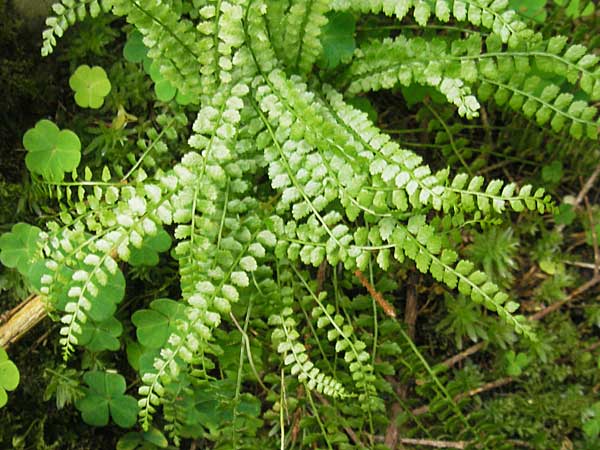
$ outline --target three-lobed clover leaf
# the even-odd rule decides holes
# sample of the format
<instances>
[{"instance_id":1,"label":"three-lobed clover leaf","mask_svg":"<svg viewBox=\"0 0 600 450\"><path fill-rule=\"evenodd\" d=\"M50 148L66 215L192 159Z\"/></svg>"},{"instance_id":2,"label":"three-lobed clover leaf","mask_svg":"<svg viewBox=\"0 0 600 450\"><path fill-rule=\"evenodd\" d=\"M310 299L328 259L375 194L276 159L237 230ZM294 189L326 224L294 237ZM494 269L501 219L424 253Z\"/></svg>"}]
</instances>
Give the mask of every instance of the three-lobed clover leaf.
<instances>
[{"instance_id":1,"label":"three-lobed clover leaf","mask_svg":"<svg viewBox=\"0 0 600 450\"><path fill-rule=\"evenodd\" d=\"M323 28L321 36L321 41L323 49L323 66L329 69L333 69L343 62L347 62L352 56L356 47L354 36L356 25L356 19L352 14L345 12L333 12L328 14L328 22Z\"/></svg>"},{"instance_id":2,"label":"three-lobed clover leaf","mask_svg":"<svg viewBox=\"0 0 600 450\"><path fill-rule=\"evenodd\" d=\"M104 69L98 66L90 67L87 65L80 65L69 79L69 84L71 88L75 93L75 100L78 105L85 108L89 108L98 109L104 104L104 99L109 93L111 89L111 84Z\"/></svg>"},{"instance_id":3,"label":"three-lobed clover leaf","mask_svg":"<svg viewBox=\"0 0 600 450\"><path fill-rule=\"evenodd\" d=\"M77 135L73 132L69 130L60 130L57 125L46 119L39 120L34 128L28 130L23 137L23 145L28 152L25 160L27 168L33 173L39 174L48 181L62 181L65 172L70 172L78 167L81 157L81 144Z\"/></svg>"},{"instance_id":4,"label":"three-lobed clover leaf","mask_svg":"<svg viewBox=\"0 0 600 450\"><path fill-rule=\"evenodd\" d=\"M135 424L138 412L138 407L137 402L134 397L124 394L126 389L125 378L119 374L108 372L93 371L86 373L83 377L88 386L85 390L85 394L83 398L77 400L75 404L77 408L81 411L83 420L89 425L98 426L107 426L110 416L116 424L123 428L129 428Z\"/></svg>"},{"instance_id":5,"label":"three-lobed clover leaf","mask_svg":"<svg viewBox=\"0 0 600 450\"><path fill-rule=\"evenodd\" d=\"M92 320L88 320L82 327L82 333L77 343L84 346L89 350L93 352L97 352L105 350L115 351L119 349L120 343L118 338L121 334L123 329L121 322L114 317L110 317L102 322L96 322Z\"/></svg>"},{"instance_id":6,"label":"three-lobed clover leaf","mask_svg":"<svg viewBox=\"0 0 600 450\"><path fill-rule=\"evenodd\" d=\"M145 58L147 58L148 49L143 42L143 36L139 31L135 30L129 34L127 41L123 49L123 55L126 60L133 63L138 63L143 62Z\"/></svg>"},{"instance_id":7,"label":"three-lobed clover leaf","mask_svg":"<svg viewBox=\"0 0 600 450\"><path fill-rule=\"evenodd\" d=\"M24 223L17 223L12 227L11 231L0 236L0 262L7 267L12 268L16 268L22 275L27 276L32 264L36 260L39 253L37 245L37 241L41 232L40 228Z\"/></svg>"},{"instance_id":8,"label":"three-lobed clover leaf","mask_svg":"<svg viewBox=\"0 0 600 450\"><path fill-rule=\"evenodd\" d=\"M168 442L164 434L155 428L152 428L147 431L135 432L130 432L121 437L117 443L116 450L134 450L138 449L143 450L148 450L158 448L168 448Z\"/></svg>"},{"instance_id":9,"label":"three-lobed clover leaf","mask_svg":"<svg viewBox=\"0 0 600 450\"><path fill-rule=\"evenodd\" d=\"M507 364L506 373L510 376L518 376L522 373L524 368L528 365L530 361L528 355L524 353L516 353L512 350L507 352L505 356Z\"/></svg>"},{"instance_id":10,"label":"three-lobed clover leaf","mask_svg":"<svg viewBox=\"0 0 600 450\"><path fill-rule=\"evenodd\" d=\"M531 19L540 23L544 22L547 16L546 7L547 0L509 0L509 7L514 10L518 13L523 16Z\"/></svg>"},{"instance_id":11,"label":"three-lobed clover leaf","mask_svg":"<svg viewBox=\"0 0 600 450\"><path fill-rule=\"evenodd\" d=\"M146 236L143 240L140 248L132 248L128 262L131 266L154 266L158 264L159 260L158 254L169 249L171 245L171 239L168 233L161 229L160 231L153 236Z\"/></svg>"},{"instance_id":12,"label":"three-lobed clover leaf","mask_svg":"<svg viewBox=\"0 0 600 450\"><path fill-rule=\"evenodd\" d=\"M143 67L146 72L151 78L154 83L154 90L158 100L164 102L168 102L174 99L179 104L184 106L196 102L192 96L182 94L182 92L165 79L160 72L159 67L147 54L149 49L144 44L142 34L136 30L129 34L126 44L123 49L123 55L126 60L132 63L143 63Z\"/></svg>"},{"instance_id":13,"label":"three-lobed clover leaf","mask_svg":"<svg viewBox=\"0 0 600 450\"><path fill-rule=\"evenodd\" d=\"M155 84L154 89L157 99L163 102L168 102L174 99L179 104L184 106L195 102L193 98L189 95L185 95L178 89L174 86L166 79L163 76L160 72L158 64L154 62L149 63L145 63L144 66L147 72Z\"/></svg>"},{"instance_id":14,"label":"three-lobed clover leaf","mask_svg":"<svg viewBox=\"0 0 600 450\"><path fill-rule=\"evenodd\" d=\"M151 348L159 348L163 346L169 337L176 329L176 321L185 318L184 311L184 305L173 300L164 298L155 300L150 305L150 309L144 309L135 312L132 317L132 321L137 329L136 334L140 343L146 347Z\"/></svg>"},{"instance_id":15,"label":"three-lobed clover leaf","mask_svg":"<svg viewBox=\"0 0 600 450\"><path fill-rule=\"evenodd\" d=\"M7 391L13 391L18 386L20 378L19 372L15 364L9 360L6 351L0 347L0 408L4 406L7 402Z\"/></svg>"}]
</instances>

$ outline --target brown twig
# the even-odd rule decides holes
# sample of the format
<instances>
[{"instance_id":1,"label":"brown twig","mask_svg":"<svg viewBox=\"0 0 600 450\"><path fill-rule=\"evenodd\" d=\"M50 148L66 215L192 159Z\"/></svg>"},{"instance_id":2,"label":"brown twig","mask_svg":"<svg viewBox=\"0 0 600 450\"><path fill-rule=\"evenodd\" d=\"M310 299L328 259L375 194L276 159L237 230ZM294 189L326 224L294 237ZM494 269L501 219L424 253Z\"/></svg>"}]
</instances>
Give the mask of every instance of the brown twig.
<instances>
[{"instance_id":1,"label":"brown twig","mask_svg":"<svg viewBox=\"0 0 600 450\"><path fill-rule=\"evenodd\" d=\"M587 195L589 191L593 186L596 180L600 174L600 164L598 164L594 171L583 186L581 190L577 196L575 200L574 206L577 206L581 204L583 200Z\"/></svg>"},{"instance_id":2,"label":"brown twig","mask_svg":"<svg viewBox=\"0 0 600 450\"><path fill-rule=\"evenodd\" d=\"M386 301L383 297L371 284L360 270L356 270L354 273L361 283L367 290L371 296L372 296L387 315L393 318L397 317L394 307L390 303Z\"/></svg>"},{"instance_id":3,"label":"brown twig","mask_svg":"<svg viewBox=\"0 0 600 450\"><path fill-rule=\"evenodd\" d=\"M0 326L0 347L6 348L19 339L42 320L47 315L47 308L41 296L30 296L16 308L11 311L17 311L10 315L7 321Z\"/></svg>"},{"instance_id":4,"label":"brown twig","mask_svg":"<svg viewBox=\"0 0 600 450\"><path fill-rule=\"evenodd\" d=\"M596 230L591 208L589 202L588 198L586 195L584 198L589 221L590 223L590 228L592 236L592 240L594 256L594 277L597 277L599 273L600 261L600 252L598 247L597 236Z\"/></svg>"},{"instance_id":5,"label":"brown twig","mask_svg":"<svg viewBox=\"0 0 600 450\"><path fill-rule=\"evenodd\" d=\"M325 260L319 265L317 273L317 287L316 292L317 296L321 291L322 293L324 286L326 278L328 266L328 264L327 260Z\"/></svg>"},{"instance_id":6,"label":"brown twig","mask_svg":"<svg viewBox=\"0 0 600 450\"><path fill-rule=\"evenodd\" d=\"M453 401L457 402L465 398L467 398L492 390L510 383L515 380L511 377L505 377L485 384L479 387L466 392L461 393L454 396ZM429 411L429 405L424 405L419 407L412 410L412 414L415 416L419 416L425 414Z\"/></svg>"},{"instance_id":7,"label":"brown twig","mask_svg":"<svg viewBox=\"0 0 600 450\"><path fill-rule=\"evenodd\" d=\"M486 343L483 341L469 347L463 351L447 359L441 363L445 367L449 368L473 354L476 353L485 347Z\"/></svg>"},{"instance_id":8,"label":"brown twig","mask_svg":"<svg viewBox=\"0 0 600 450\"><path fill-rule=\"evenodd\" d=\"M415 330L418 311L417 302L417 287L419 280L419 274L413 271L409 276L406 293L406 300L404 320L407 326L407 332L410 338L414 340L415 336Z\"/></svg>"},{"instance_id":9,"label":"brown twig","mask_svg":"<svg viewBox=\"0 0 600 450\"><path fill-rule=\"evenodd\" d=\"M536 321L541 319L547 315L559 309L564 305L570 302L575 298L600 283L600 276L594 276L589 280L585 283L576 289L570 294L562 300L556 302L549 305L543 309L528 317L529 321Z\"/></svg>"},{"instance_id":10,"label":"brown twig","mask_svg":"<svg viewBox=\"0 0 600 450\"><path fill-rule=\"evenodd\" d=\"M463 441L449 441L426 439L402 438L400 440L401 444L412 445L425 446L429 447L447 449L465 449L469 442Z\"/></svg>"}]
</instances>

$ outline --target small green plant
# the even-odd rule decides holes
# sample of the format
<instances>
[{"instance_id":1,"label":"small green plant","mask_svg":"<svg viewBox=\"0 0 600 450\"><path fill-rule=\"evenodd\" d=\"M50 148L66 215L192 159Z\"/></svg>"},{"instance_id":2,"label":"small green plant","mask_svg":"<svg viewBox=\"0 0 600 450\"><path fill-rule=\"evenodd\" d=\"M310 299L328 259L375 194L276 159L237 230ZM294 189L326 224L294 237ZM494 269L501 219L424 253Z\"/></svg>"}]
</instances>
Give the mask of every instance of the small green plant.
<instances>
[{"instance_id":1,"label":"small green plant","mask_svg":"<svg viewBox=\"0 0 600 450\"><path fill-rule=\"evenodd\" d=\"M102 67L96 66L90 68L88 65L80 65L69 79L69 84L71 88L75 93L74 97L77 105L86 108L98 109L103 105L104 99L109 93L111 89L111 84L106 73Z\"/></svg>"},{"instance_id":2,"label":"small green plant","mask_svg":"<svg viewBox=\"0 0 600 450\"><path fill-rule=\"evenodd\" d=\"M23 137L23 145L28 152L25 160L27 167L32 173L41 175L45 179L49 181L59 181L63 179L65 172L70 172L76 169L79 164L81 157L81 144L77 135L69 130L60 130L57 125L47 119L42 119L31 129L27 131Z\"/></svg>"},{"instance_id":3,"label":"small green plant","mask_svg":"<svg viewBox=\"0 0 600 450\"><path fill-rule=\"evenodd\" d=\"M110 417L118 425L123 428L129 428L135 423L138 411L136 399L124 393L126 388L125 379L120 375L115 373L94 371L86 373L83 378L88 386L84 391L84 396L76 401L76 407L81 411L83 420L90 425L99 426L108 425Z\"/></svg>"},{"instance_id":4,"label":"small green plant","mask_svg":"<svg viewBox=\"0 0 600 450\"><path fill-rule=\"evenodd\" d=\"M0 236L0 260L4 266L17 269L21 275L27 276L32 264L38 257L38 248L37 244L41 231L39 228L23 223L18 223L13 226L10 232Z\"/></svg>"},{"instance_id":5,"label":"small green plant","mask_svg":"<svg viewBox=\"0 0 600 450\"><path fill-rule=\"evenodd\" d=\"M18 386L20 379L19 371L13 362L9 359L5 350L0 347L0 408L6 405L8 398L7 391L14 391Z\"/></svg>"}]
</instances>

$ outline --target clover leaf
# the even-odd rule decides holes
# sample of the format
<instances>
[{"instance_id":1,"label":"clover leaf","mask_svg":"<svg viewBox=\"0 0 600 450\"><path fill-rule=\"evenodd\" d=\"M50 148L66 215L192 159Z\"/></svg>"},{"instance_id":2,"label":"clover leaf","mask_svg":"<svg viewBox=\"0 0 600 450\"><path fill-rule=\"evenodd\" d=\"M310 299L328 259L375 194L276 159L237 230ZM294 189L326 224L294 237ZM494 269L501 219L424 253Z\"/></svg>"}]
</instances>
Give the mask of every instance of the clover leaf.
<instances>
[{"instance_id":1,"label":"clover leaf","mask_svg":"<svg viewBox=\"0 0 600 450\"><path fill-rule=\"evenodd\" d=\"M15 364L9 360L6 351L0 347L0 408L4 406L7 402L7 395L6 391L13 391L18 386L20 378L19 372Z\"/></svg>"},{"instance_id":2,"label":"clover leaf","mask_svg":"<svg viewBox=\"0 0 600 450\"><path fill-rule=\"evenodd\" d=\"M542 167L542 171L541 173L543 181L549 184L558 184L563 176L563 166L561 161L556 160L551 163Z\"/></svg>"},{"instance_id":3,"label":"clover leaf","mask_svg":"<svg viewBox=\"0 0 600 450\"><path fill-rule=\"evenodd\" d=\"M132 317L132 321L137 328L136 334L140 343L146 347L151 348L159 348L163 346L169 337L176 329L176 320L185 318L184 311L184 305L178 302L165 298L152 301L150 305L150 309L137 310Z\"/></svg>"},{"instance_id":4,"label":"clover leaf","mask_svg":"<svg viewBox=\"0 0 600 450\"><path fill-rule=\"evenodd\" d=\"M177 88L172 85L169 81L165 79L160 72L158 64L154 62L150 66L148 73L155 84L154 89L156 95L159 101L167 102L171 100L175 97L177 92Z\"/></svg>"},{"instance_id":5,"label":"clover leaf","mask_svg":"<svg viewBox=\"0 0 600 450\"><path fill-rule=\"evenodd\" d=\"M115 351L119 349L120 345L118 338L121 334L123 329L121 322L113 317L111 317L101 322L95 322L91 320L86 321L82 326L82 333L77 343L84 346L89 350L93 352L97 352L105 350Z\"/></svg>"},{"instance_id":6,"label":"clover leaf","mask_svg":"<svg viewBox=\"0 0 600 450\"><path fill-rule=\"evenodd\" d=\"M334 12L328 14L328 22L323 28L321 36L321 40L323 49L323 64L325 68L332 69L338 66L341 62L345 62L349 61L353 54L356 47L354 36L356 25L356 19L352 14L345 12Z\"/></svg>"},{"instance_id":7,"label":"clover leaf","mask_svg":"<svg viewBox=\"0 0 600 450\"><path fill-rule=\"evenodd\" d=\"M81 156L81 144L79 139L76 134L69 130L61 130L51 121L44 119L37 122L34 128L28 130L23 137L23 145L28 151L26 158L26 165L30 172L38 174L42 176L49 181L58 181L62 180L65 172L70 172L77 168L79 164Z\"/></svg>"},{"instance_id":8,"label":"clover leaf","mask_svg":"<svg viewBox=\"0 0 600 450\"><path fill-rule=\"evenodd\" d=\"M117 443L116 450L131 450L140 449L142 450L160 448L168 448L168 442L164 434L154 428L152 428L144 432L130 432L121 437Z\"/></svg>"},{"instance_id":9,"label":"clover leaf","mask_svg":"<svg viewBox=\"0 0 600 450\"><path fill-rule=\"evenodd\" d=\"M37 241L41 232L40 228L24 223L17 223L12 227L11 232L3 234L0 238L0 260L5 267L16 268L22 275L27 276L31 265L37 258L39 252L37 245Z\"/></svg>"},{"instance_id":10,"label":"clover leaf","mask_svg":"<svg viewBox=\"0 0 600 450\"><path fill-rule=\"evenodd\" d=\"M184 106L195 102L193 97L189 95L185 95L168 81L163 76L160 72L158 64L154 62L144 64L145 69L155 84L154 89L157 99L163 102L169 102L174 98L177 103Z\"/></svg>"},{"instance_id":11,"label":"clover leaf","mask_svg":"<svg viewBox=\"0 0 600 450\"><path fill-rule=\"evenodd\" d=\"M69 84L71 88L75 93L75 100L78 105L85 108L87 107L97 109L103 105L104 99L111 90L111 85L106 73L102 67L96 66L90 68L88 65L80 65L69 79Z\"/></svg>"},{"instance_id":12,"label":"clover leaf","mask_svg":"<svg viewBox=\"0 0 600 450\"><path fill-rule=\"evenodd\" d=\"M586 436L589 440L593 440L597 439L600 433L600 402L596 402L588 408L582 413L582 421L583 423L582 428Z\"/></svg>"},{"instance_id":13,"label":"clover leaf","mask_svg":"<svg viewBox=\"0 0 600 450\"><path fill-rule=\"evenodd\" d=\"M133 63L139 63L143 61L147 56L148 48L144 45L143 40L142 34L138 31L134 30L128 37L127 41L123 49L123 55L126 60Z\"/></svg>"},{"instance_id":14,"label":"clover leaf","mask_svg":"<svg viewBox=\"0 0 600 450\"><path fill-rule=\"evenodd\" d=\"M138 410L137 402L134 397L124 394L126 387L125 378L119 374L107 372L94 371L86 373L83 377L88 386L84 391L85 393L84 397L76 401L75 406L81 411L83 420L89 425L98 426L104 426L108 424L110 416L117 425L123 428L128 428L134 425L136 421Z\"/></svg>"},{"instance_id":15,"label":"clover leaf","mask_svg":"<svg viewBox=\"0 0 600 450\"><path fill-rule=\"evenodd\" d=\"M529 364L530 360L527 354L521 353L515 354L513 350L507 352L505 356L507 364L507 368L506 371L509 376L519 376L522 372L525 367Z\"/></svg>"},{"instance_id":16,"label":"clover leaf","mask_svg":"<svg viewBox=\"0 0 600 450\"><path fill-rule=\"evenodd\" d=\"M169 249L171 245L171 239L168 233L167 233L162 229L153 236L149 236L145 237L140 248L132 248L128 262L131 266L154 266L158 264L159 260L158 253L163 252Z\"/></svg>"}]
</instances>

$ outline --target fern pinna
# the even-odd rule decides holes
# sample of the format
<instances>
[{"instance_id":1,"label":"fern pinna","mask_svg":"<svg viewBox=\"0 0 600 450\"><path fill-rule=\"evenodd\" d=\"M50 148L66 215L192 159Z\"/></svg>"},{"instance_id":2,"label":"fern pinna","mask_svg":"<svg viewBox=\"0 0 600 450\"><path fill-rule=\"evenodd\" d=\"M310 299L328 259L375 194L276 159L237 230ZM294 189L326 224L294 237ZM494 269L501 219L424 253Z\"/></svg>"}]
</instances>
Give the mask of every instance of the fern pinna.
<instances>
[{"instance_id":1,"label":"fern pinna","mask_svg":"<svg viewBox=\"0 0 600 450\"><path fill-rule=\"evenodd\" d=\"M413 264L422 273L484 306L524 338L535 340L535 331L517 311L520 305L463 255L449 230L527 210L543 214L554 207L544 190L430 167L422 158L382 132L351 100L366 93L401 86L423 85L438 91L466 119L478 117L482 103L490 99L558 132L565 130L574 138L596 138L599 121L594 103L600 96L600 70L597 57L561 35L547 38L535 32L502 0L364 0L180 0L61 0L47 22L42 53L49 54L64 31L77 20L104 12L123 17L140 36L156 75L187 98L186 112L195 111L186 145L175 148L158 130L152 139L184 155L172 166L142 168L138 163L122 179L106 170L98 182L87 170L83 180L64 181L64 176L34 174L37 182L62 203L62 212L42 231L35 231L40 244L29 256L33 268L25 275L61 318L60 342L65 360L81 345L96 351L119 350L124 326L133 323L140 353L138 403L140 427L148 431L154 422L163 425L177 445L181 438L202 436L219 441L227 429L242 434L244 387L259 382L277 414L288 414L285 398L293 388L311 402L319 397L343 406L359 400L361 408L347 412L348 423L356 425L366 443L384 424L386 385L378 363L370 325L356 324L346 307L365 290L353 273L367 274L370 285L383 284L400 265ZM402 33L380 39L364 40L345 63L331 70L319 63L323 52L321 35L331 16L348 12L355 17L382 14L399 21L411 16L422 29L435 22L465 24L465 37L441 33ZM125 294L124 265L147 243L168 233L175 242L170 254L179 267L180 299L154 299L129 318L115 313ZM424 376L423 396L436 399L439 418L454 417L453 430L470 439L486 440L473 430L437 371L430 367L401 327L379 309L380 321L398 332L400 349L386 355L404 361L408 376ZM262 356L261 367L276 357L281 371L261 373L255 369L247 323L272 336L273 354ZM217 429L209 427L197 410L205 402L220 395L229 376L236 382L233 397L221 396L226 411ZM247 357L251 368L232 375L218 362L230 332L237 332L241 366ZM183 113L164 126L182 135L189 132ZM329 271L329 280L314 280L316 269Z\"/></svg>"}]
</instances>

